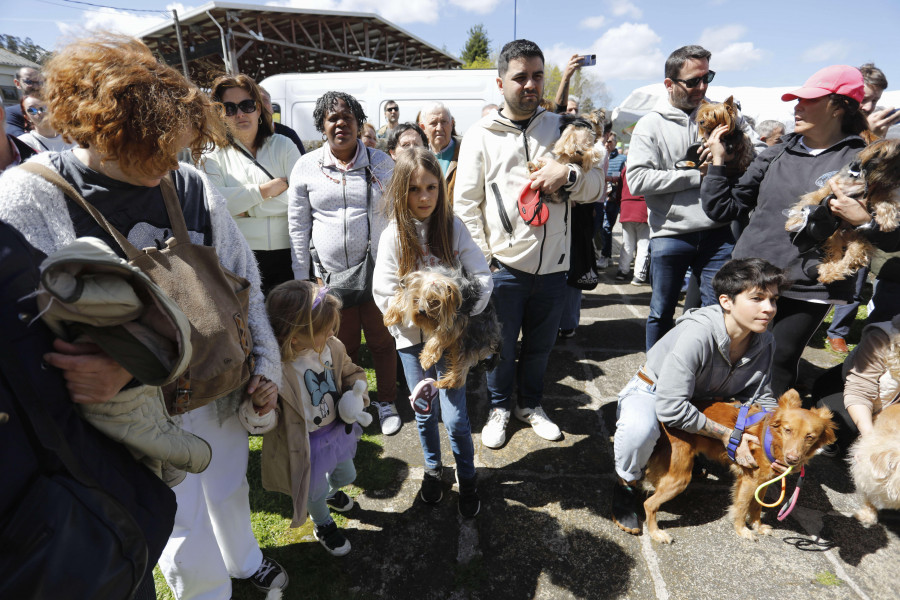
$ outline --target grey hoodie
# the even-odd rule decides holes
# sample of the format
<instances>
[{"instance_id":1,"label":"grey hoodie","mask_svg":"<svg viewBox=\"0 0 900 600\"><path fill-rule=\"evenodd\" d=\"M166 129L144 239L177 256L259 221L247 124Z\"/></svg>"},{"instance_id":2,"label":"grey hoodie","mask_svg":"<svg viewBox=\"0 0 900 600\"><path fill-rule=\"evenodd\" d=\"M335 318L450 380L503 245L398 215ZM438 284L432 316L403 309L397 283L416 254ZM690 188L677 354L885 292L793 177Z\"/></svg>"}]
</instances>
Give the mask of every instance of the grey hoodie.
<instances>
[{"instance_id":1,"label":"grey hoodie","mask_svg":"<svg viewBox=\"0 0 900 600\"><path fill-rule=\"evenodd\" d=\"M675 326L649 350L643 371L656 383L656 410L658 419L665 425L696 433L706 424L707 418L692 403L692 399L733 398L745 404L755 402L763 406L776 407L777 403L770 388L771 369L774 350L774 339L771 333L753 334L748 350L736 364L732 365L729 359L730 338L726 332L723 311L719 304L689 311L677 321Z\"/></svg>"},{"instance_id":2,"label":"grey hoodie","mask_svg":"<svg viewBox=\"0 0 900 600\"><path fill-rule=\"evenodd\" d=\"M709 218L703 211L700 200L701 173L695 169L675 170L675 163L684 157L689 146L698 140L698 128L695 121L696 109L689 115L669 103L668 96L662 96L651 111L639 120L634 129L627 158L628 185L631 192L636 196L644 196L649 210L648 220L651 230L651 237L676 235L726 226L728 223L718 223Z\"/></svg>"}]
</instances>

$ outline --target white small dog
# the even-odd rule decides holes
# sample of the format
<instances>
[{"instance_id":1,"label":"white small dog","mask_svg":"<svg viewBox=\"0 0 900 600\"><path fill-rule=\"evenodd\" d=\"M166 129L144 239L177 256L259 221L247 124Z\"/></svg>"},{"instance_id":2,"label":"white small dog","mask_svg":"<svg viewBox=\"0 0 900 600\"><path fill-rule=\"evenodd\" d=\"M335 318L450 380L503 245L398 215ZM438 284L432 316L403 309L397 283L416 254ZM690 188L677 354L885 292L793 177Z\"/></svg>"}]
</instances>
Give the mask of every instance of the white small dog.
<instances>
[{"instance_id":1,"label":"white small dog","mask_svg":"<svg viewBox=\"0 0 900 600\"><path fill-rule=\"evenodd\" d=\"M900 405L892 405L875 415L874 430L866 436L862 436L851 446L848 456L851 474L857 490L863 500L863 505L854 515L864 526L870 526L878 522L877 509L900 509Z\"/></svg>"}]
</instances>

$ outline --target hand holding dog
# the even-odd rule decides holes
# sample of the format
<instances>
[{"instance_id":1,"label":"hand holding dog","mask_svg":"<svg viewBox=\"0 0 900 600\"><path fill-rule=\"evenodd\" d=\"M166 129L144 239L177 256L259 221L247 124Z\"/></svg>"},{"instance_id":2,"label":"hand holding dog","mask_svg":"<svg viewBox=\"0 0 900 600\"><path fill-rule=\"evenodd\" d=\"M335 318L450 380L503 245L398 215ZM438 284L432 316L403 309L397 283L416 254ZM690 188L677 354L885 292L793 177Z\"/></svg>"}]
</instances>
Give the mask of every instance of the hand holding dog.
<instances>
[{"instance_id":1,"label":"hand holding dog","mask_svg":"<svg viewBox=\"0 0 900 600\"><path fill-rule=\"evenodd\" d=\"M734 155L728 155L724 144L721 140L721 136L727 133L729 129L727 125L720 125L715 128L706 141L705 145L708 151L707 156L711 155L713 165L718 166L723 166L725 162L734 158ZM701 153L701 162L705 159L704 154Z\"/></svg>"},{"instance_id":2,"label":"hand holding dog","mask_svg":"<svg viewBox=\"0 0 900 600\"><path fill-rule=\"evenodd\" d=\"M569 168L550 157L543 157L535 161L538 167L535 171L531 173L530 178L532 180L531 189L540 190L545 193L551 194L559 189L567 183Z\"/></svg>"},{"instance_id":3,"label":"hand holding dog","mask_svg":"<svg viewBox=\"0 0 900 600\"><path fill-rule=\"evenodd\" d=\"M873 219L866 209L866 198L864 197L858 200L848 196L841 190L839 176L834 176L828 182L835 197L829 201L829 205L832 211L835 215L851 225L856 226L863 225Z\"/></svg>"},{"instance_id":4,"label":"hand holding dog","mask_svg":"<svg viewBox=\"0 0 900 600\"><path fill-rule=\"evenodd\" d=\"M753 456L750 444L754 444L758 447L760 445L758 437L747 432L743 432L740 443L735 453L735 461L739 466L754 469L759 467ZM724 443L727 448L730 437L729 435L729 439L724 440Z\"/></svg>"}]
</instances>

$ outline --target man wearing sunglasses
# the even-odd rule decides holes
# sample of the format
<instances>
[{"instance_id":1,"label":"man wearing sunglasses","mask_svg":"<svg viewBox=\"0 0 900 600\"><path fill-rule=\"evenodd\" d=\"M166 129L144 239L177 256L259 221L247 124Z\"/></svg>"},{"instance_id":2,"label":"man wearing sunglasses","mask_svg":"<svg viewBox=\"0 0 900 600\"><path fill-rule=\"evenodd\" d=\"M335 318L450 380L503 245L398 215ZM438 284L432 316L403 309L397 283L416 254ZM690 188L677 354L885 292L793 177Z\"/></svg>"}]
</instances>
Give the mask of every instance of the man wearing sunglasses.
<instances>
[{"instance_id":1,"label":"man wearing sunglasses","mask_svg":"<svg viewBox=\"0 0 900 600\"><path fill-rule=\"evenodd\" d=\"M690 267L701 279L701 298L703 306L715 304L717 300L711 286L712 277L730 257L735 241L728 225L712 221L702 210L700 195L701 179L706 174L708 149L703 148L699 160L683 161L690 146L699 140L695 115L715 74L709 67L711 53L700 46L692 45L676 49L666 60L664 82L667 93L635 126L627 159L628 184L632 194L645 197L649 211L652 296L646 330L646 347L648 351L673 325L673 317L686 271ZM749 132L749 127L743 123L744 130Z\"/></svg>"},{"instance_id":2,"label":"man wearing sunglasses","mask_svg":"<svg viewBox=\"0 0 900 600\"><path fill-rule=\"evenodd\" d=\"M43 78L40 72L36 69L29 67L22 67L17 72L14 82L19 94L20 99L31 93L39 90L43 84ZM17 137L25 133L26 120L23 115L20 103L17 102L6 107L6 131L10 136Z\"/></svg>"},{"instance_id":3,"label":"man wearing sunglasses","mask_svg":"<svg viewBox=\"0 0 900 600\"><path fill-rule=\"evenodd\" d=\"M399 124L399 108L396 102L392 100L388 100L385 105L384 112L385 118L387 122L376 133L376 137L379 139L386 139L390 134Z\"/></svg>"}]
</instances>

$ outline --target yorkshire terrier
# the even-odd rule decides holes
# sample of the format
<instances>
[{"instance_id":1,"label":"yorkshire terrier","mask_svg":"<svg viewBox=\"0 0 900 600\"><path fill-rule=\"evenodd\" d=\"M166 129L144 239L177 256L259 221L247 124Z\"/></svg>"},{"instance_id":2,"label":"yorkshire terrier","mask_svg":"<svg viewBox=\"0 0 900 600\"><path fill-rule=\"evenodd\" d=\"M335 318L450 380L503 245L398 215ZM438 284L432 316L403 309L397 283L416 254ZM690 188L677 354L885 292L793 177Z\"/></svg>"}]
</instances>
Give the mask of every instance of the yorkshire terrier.
<instances>
[{"instance_id":1,"label":"yorkshire terrier","mask_svg":"<svg viewBox=\"0 0 900 600\"><path fill-rule=\"evenodd\" d=\"M871 214L881 232L895 231L900 220L900 140L890 139L876 142L861 151L857 158L838 173L838 185L845 195L857 199L865 199L867 211ZM824 255L818 270L818 281L828 283L846 278L868 264L876 248L864 236L846 223L842 223L821 245ZM804 228L808 211L829 199L833 192L829 182L818 190L805 195L790 209L790 215L785 225L785 230L793 232Z\"/></svg>"},{"instance_id":2,"label":"yorkshire terrier","mask_svg":"<svg viewBox=\"0 0 900 600\"><path fill-rule=\"evenodd\" d=\"M575 164L580 166L583 173L589 171L595 163L602 161L605 155L605 150L594 148L597 137L594 124L584 117L569 115L562 115L560 127L561 134L552 151L557 161L562 164ZM568 199L568 193L561 188L547 196L546 200L555 203L560 203ZM529 172L533 172L544 166L544 161L541 157L528 163Z\"/></svg>"},{"instance_id":3,"label":"yorkshire terrier","mask_svg":"<svg viewBox=\"0 0 900 600\"><path fill-rule=\"evenodd\" d=\"M742 132L737 107L733 100L733 96L729 96L723 103L711 103L704 100L700 105L696 118L700 136L706 141L718 125L724 125L728 128L725 134L720 137L726 149L726 154L733 157L725 163L727 177L738 177L744 173L755 157L755 152L751 141L747 135Z\"/></svg>"},{"instance_id":4,"label":"yorkshire terrier","mask_svg":"<svg viewBox=\"0 0 900 600\"><path fill-rule=\"evenodd\" d=\"M492 302L479 315L469 315L480 296L482 287L476 278L466 275L462 270L443 267L434 267L406 274L383 316L386 326L411 323L425 332L428 338L419 356L423 368L428 369L437 363L443 355L447 353L447 371L442 374L436 385L443 389L457 388L464 385L469 369L491 356L487 369L493 367L499 359L501 329Z\"/></svg>"}]
</instances>

